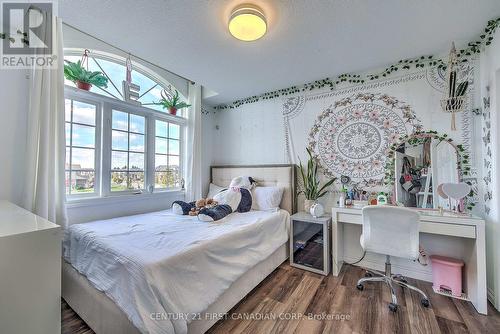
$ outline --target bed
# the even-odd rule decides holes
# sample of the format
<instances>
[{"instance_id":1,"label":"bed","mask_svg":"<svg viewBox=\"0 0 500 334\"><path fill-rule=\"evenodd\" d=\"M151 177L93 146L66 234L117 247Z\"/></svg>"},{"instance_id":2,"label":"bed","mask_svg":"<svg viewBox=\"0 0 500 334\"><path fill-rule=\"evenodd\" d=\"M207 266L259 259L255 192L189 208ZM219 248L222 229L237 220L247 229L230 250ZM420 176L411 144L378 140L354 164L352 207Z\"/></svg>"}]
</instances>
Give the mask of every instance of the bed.
<instances>
[{"instance_id":1,"label":"bed","mask_svg":"<svg viewBox=\"0 0 500 334\"><path fill-rule=\"evenodd\" d=\"M221 224L197 223L191 217L177 216L177 221L170 211L164 211L109 220L82 224L71 228L66 242L73 240L73 254L68 254L69 247L65 244L65 259L62 270L63 280L62 296L67 302L96 333L138 333L142 332L161 333L203 333L219 320L219 316L227 312L243 298L288 257L287 232L289 215L295 211L295 178L293 165L269 165L265 166L211 166L211 182L226 186L234 176L249 175L256 179L259 185L276 185L284 188L280 211L274 213L253 211L245 214L234 214ZM167 249L175 255L167 258L148 251L148 247L161 250ZM227 250L234 250L229 258ZM143 282L154 282L150 287Z\"/></svg>"}]
</instances>

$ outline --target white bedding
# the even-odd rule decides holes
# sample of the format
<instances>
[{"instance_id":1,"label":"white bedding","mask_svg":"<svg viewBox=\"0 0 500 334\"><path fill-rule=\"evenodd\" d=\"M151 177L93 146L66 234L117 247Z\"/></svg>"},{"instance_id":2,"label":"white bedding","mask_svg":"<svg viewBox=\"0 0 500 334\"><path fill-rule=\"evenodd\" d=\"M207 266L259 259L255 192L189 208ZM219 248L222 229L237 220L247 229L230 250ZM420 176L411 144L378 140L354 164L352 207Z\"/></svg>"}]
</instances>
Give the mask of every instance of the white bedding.
<instances>
[{"instance_id":1,"label":"white bedding","mask_svg":"<svg viewBox=\"0 0 500 334\"><path fill-rule=\"evenodd\" d=\"M64 257L99 290L105 292L124 312L135 326L143 333L187 333L187 316L191 317L204 310L211 304L236 280L248 270L269 256L288 240L289 214L283 210L275 212L252 211L245 213L234 213L219 221L210 223L198 221L196 217L174 215L169 210L157 212L74 225L66 230L64 242Z\"/></svg>"}]
</instances>

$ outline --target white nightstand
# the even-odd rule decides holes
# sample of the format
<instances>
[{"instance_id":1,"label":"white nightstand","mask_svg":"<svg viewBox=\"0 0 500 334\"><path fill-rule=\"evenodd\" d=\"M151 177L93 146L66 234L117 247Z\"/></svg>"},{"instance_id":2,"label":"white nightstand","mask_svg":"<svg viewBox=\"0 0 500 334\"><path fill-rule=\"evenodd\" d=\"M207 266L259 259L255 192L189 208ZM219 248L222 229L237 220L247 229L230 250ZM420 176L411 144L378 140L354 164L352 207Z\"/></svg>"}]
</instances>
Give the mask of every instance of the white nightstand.
<instances>
[{"instance_id":1,"label":"white nightstand","mask_svg":"<svg viewBox=\"0 0 500 334\"><path fill-rule=\"evenodd\" d=\"M307 270L324 275L328 275L330 268L330 234L331 216L325 215L321 217L315 218L309 214L304 212L300 212L291 216L290 243L290 264L291 266Z\"/></svg>"}]
</instances>

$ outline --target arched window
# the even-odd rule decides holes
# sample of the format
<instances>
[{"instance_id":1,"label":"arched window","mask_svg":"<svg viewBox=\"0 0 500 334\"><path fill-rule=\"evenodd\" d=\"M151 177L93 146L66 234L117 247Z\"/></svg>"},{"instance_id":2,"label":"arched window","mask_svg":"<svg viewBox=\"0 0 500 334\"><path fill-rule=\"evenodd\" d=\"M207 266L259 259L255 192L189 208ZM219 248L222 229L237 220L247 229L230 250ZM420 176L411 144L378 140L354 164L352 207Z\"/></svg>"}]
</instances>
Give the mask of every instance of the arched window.
<instances>
[{"instance_id":1,"label":"arched window","mask_svg":"<svg viewBox=\"0 0 500 334\"><path fill-rule=\"evenodd\" d=\"M181 110L175 116L154 103L160 100L162 91L166 90L168 94L173 94L177 89L156 73L145 67L134 63L131 78L132 83L139 86L138 99L126 100L122 82L126 79L126 60L117 56L92 51L88 57L88 71L101 71L108 79L108 88L92 86L89 91L75 88L74 82L66 80L65 96L66 100L66 193L68 198L97 197L104 197L126 193L137 193L160 192L166 190L179 190L183 188L183 145L186 121ZM65 60L76 62L81 59L83 50L73 50L66 53Z\"/></svg>"},{"instance_id":2,"label":"arched window","mask_svg":"<svg viewBox=\"0 0 500 334\"><path fill-rule=\"evenodd\" d=\"M126 77L126 60L122 57L91 51L88 57L88 70L101 72L109 79L108 88L91 87L90 91L99 94L120 100L124 100L124 94L122 88L122 83ZM176 90L172 85L156 73L141 65L133 62L133 69L131 75L132 82L140 87L139 96L138 100L142 106L164 112L169 112L156 104L161 98L161 91L165 90L170 93ZM81 59L84 50L71 50L65 52L65 60L75 62ZM75 87L74 83L66 79L64 84ZM187 98L181 97L185 100ZM182 109L180 113L182 116Z\"/></svg>"}]
</instances>

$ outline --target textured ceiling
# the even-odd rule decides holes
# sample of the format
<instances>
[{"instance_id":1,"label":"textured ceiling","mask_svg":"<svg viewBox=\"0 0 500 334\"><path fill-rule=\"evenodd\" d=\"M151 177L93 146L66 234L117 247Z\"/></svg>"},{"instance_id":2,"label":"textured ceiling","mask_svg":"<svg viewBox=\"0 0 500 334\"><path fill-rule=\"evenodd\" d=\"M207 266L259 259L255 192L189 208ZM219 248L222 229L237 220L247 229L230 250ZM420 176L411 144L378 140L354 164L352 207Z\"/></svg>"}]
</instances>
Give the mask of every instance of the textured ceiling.
<instances>
[{"instance_id":1,"label":"textured ceiling","mask_svg":"<svg viewBox=\"0 0 500 334\"><path fill-rule=\"evenodd\" d=\"M119 0L59 0L59 12L64 21L82 30L163 67L202 84L218 94L206 100L208 104L217 104L346 72L361 71L386 65L403 58L447 52L452 39L460 45L477 37L488 20L500 16L500 0L317 0ZM260 40L248 43L236 40L227 31L227 17L236 5L248 2L262 6L268 20L268 33Z\"/></svg>"}]
</instances>

